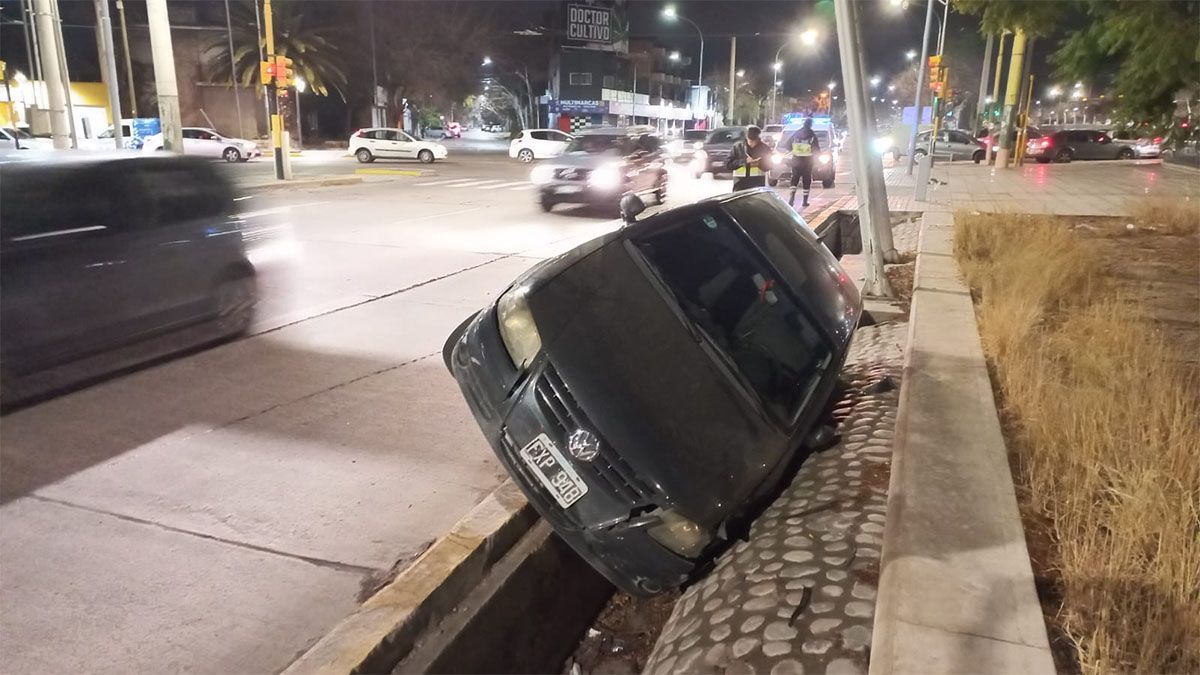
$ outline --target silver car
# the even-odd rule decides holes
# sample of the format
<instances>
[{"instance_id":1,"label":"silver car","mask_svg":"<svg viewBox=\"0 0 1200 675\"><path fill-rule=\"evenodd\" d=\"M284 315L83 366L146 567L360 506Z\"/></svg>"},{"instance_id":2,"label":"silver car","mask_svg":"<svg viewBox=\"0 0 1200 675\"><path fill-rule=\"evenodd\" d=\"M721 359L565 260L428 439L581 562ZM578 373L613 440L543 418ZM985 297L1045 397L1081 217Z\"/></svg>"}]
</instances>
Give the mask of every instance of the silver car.
<instances>
[{"instance_id":1,"label":"silver car","mask_svg":"<svg viewBox=\"0 0 1200 675\"><path fill-rule=\"evenodd\" d=\"M986 147L983 141L973 138L968 132L952 129L943 129L938 131L938 136L934 146L934 158L953 161L960 160L969 160L979 163L985 159L986 153ZM918 134L916 146L914 153L918 158L928 154L929 144L931 131L927 130Z\"/></svg>"}]
</instances>

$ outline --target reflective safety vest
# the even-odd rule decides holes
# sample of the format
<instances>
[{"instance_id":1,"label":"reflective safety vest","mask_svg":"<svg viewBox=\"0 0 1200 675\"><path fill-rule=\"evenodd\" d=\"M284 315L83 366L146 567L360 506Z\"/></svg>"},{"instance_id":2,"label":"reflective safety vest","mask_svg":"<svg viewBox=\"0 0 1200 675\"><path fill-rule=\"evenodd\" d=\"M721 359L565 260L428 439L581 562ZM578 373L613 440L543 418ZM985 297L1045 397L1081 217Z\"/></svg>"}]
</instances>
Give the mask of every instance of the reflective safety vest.
<instances>
[{"instance_id":1,"label":"reflective safety vest","mask_svg":"<svg viewBox=\"0 0 1200 675\"><path fill-rule=\"evenodd\" d=\"M792 156L812 156L812 146L811 142L795 140L792 143Z\"/></svg>"}]
</instances>

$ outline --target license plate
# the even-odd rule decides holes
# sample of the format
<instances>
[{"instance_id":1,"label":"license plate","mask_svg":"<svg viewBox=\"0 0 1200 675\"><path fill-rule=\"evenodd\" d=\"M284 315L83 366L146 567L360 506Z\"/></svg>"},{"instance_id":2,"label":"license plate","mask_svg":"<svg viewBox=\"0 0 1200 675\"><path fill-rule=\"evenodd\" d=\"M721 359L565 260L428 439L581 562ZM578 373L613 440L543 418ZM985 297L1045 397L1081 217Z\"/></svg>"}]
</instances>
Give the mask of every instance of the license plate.
<instances>
[{"instance_id":1,"label":"license plate","mask_svg":"<svg viewBox=\"0 0 1200 675\"><path fill-rule=\"evenodd\" d=\"M564 458L551 439L543 433L520 450L519 454L545 488L552 494L559 505L565 509L580 499L587 491L587 485Z\"/></svg>"},{"instance_id":2,"label":"license plate","mask_svg":"<svg viewBox=\"0 0 1200 675\"><path fill-rule=\"evenodd\" d=\"M557 194L565 194L578 193L582 191L582 186L569 185L567 186L561 186L556 189Z\"/></svg>"}]
</instances>

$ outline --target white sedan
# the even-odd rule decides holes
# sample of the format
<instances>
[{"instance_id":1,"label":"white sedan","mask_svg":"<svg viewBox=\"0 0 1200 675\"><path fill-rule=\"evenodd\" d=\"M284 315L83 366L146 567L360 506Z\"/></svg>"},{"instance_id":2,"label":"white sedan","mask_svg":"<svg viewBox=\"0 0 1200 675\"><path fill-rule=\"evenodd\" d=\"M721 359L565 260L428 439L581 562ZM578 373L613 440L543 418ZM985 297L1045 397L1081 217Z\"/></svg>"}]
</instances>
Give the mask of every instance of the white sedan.
<instances>
[{"instance_id":1,"label":"white sedan","mask_svg":"<svg viewBox=\"0 0 1200 675\"><path fill-rule=\"evenodd\" d=\"M52 139L35 137L23 129L7 128L0 128L0 148L7 149L16 149L45 151L54 150Z\"/></svg>"},{"instance_id":2,"label":"white sedan","mask_svg":"<svg viewBox=\"0 0 1200 675\"><path fill-rule=\"evenodd\" d=\"M249 140L226 137L210 128L186 127L182 129L184 154L202 157L219 158L229 162L247 161L262 154L256 142ZM142 148L144 152L153 152L162 150L164 145L162 132L147 137Z\"/></svg>"},{"instance_id":3,"label":"white sedan","mask_svg":"<svg viewBox=\"0 0 1200 675\"><path fill-rule=\"evenodd\" d=\"M521 131L521 136L511 141L508 155L523 162L530 162L535 159L552 158L561 155L574 136L570 135L555 129L530 129Z\"/></svg>"},{"instance_id":4,"label":"white sedan","mask_svg":"<svg viewBox=\"0 0 1200 675\"><path fill-rule=\"evenodd\" d=\"M440 143L415 139L403 130L394 128L369 128L356 131L349 139L349 151L362 163L374 162L376 158L391 159L416 159L424 163L431 163L438 159L445 159L448 154L446 146Z\"/></svg>"}]
</instances>

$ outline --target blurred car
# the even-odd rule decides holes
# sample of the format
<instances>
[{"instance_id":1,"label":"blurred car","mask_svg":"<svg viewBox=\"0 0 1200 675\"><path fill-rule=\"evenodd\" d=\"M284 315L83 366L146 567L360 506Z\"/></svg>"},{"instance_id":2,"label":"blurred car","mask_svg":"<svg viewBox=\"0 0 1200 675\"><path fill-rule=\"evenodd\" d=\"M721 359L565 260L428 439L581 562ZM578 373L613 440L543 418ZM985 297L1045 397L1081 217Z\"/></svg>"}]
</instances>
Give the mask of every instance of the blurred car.
<instances>
[{"instance_id":1,"label":"blurred car","mask_svg":"<svg viewBox=\"0 0 1200 675\"><path fill-rule=\"evenodd\" d=\"M262 155L257 143L250 140L227 137L210 128L184 127L182 130L184 154L208 158L221 158L228 162L243 162ZM163 150L164 143L163 134L159 133L146 138L142 147L143 152L154 152Z\"/></svg>"},{"instance_id":2,"label":"blurred car","mask_svg":"<svg viewBox=\"0 0 1200 675\"><path fill-rule=\"evenodd\" d=\"M53 139L35 137L25 130L10 127L0 128L0 147L7 149L14 149L48 151L53 150Z\"/></svg>"},{"instance_id":3,"label":"blurred car","mask_svg":"<svg viewBox=\"0 0 1200 675\"><path fill-rule=\"evenodd\" d=\"M715 175L721 173L729 173L725 167L734 146L745 139L746 127L740 126L718 127L707 134L702 148L694 149L694 157L690 167L694 176L699 177L708 171Z\"/></svg>"},{"instance_id":4,"label":"blurred car","mask_svg":"<svg viewBox=\"0 0 1200 675\"><path fill-rule=\"evenodd\" d=\"M771 190L762 188L729 194L665 211L590 241L523 274L498 299L455 329L446 342L442 355L492 449L537 510L575 551L620 588L645 596L685 583L744 529L779 485L803 446L812 446L862 311L857 287L799 216Z\"/></svg>"},{"instance_id":5,"label":"blurred car","mask_svg":"<svg viewBox=\"0 0 1200 675\"><path fill-rule=\"evenodd\" d=\"M1163 137L1161 136L1139 138L1134 145L1135 154L1137 158L1157 158L1162 156Z\"/></svg>"},{"instance_id":6,"label":"blurred car","mask_svg":"<svg viewBox=\"0 0 1200 675\"><path fill-rule=\"evenodd\" d=\"M7 404L21 398L23 385L33 375L153 337L202 323L208 329L200 336L236 336L250 328L257 295L254 268L247 258L231 186L206 160L185 156L114 155L80 154L38 162L0 163L0 287L0 400ZM175 349L195 346L179 342Z\"/></svg>"},{"instance_id":7,"label":"blurred car","mask_svg":"<svg viewBox=\"0 0 1200 675\"><path fill-rule=\"evenodd\" d=\"M94 138L86 139L82 138L78 140L79 148L83 150L96 151L113 151L117 149L114 142L114 128L110 125ZM139 139L134 139L132 133L132 125L123 121L122 125L122 137L124 148L134 150L141 149L143 142Z\"/></svg>"},{"instance_id":8,"label":"blurred car","mask_svg":"<svg viewBox=\"0 0 1200 675\"><path fill-rule=\"evenodd\" d=\"M838 156L839 152L831 128L813 128L820 150L814 157L812 176L814 181L820 181L824 188L832 188L835 184ZM768 184L773 185L791 180L791 143L796 133L802 128L802 124L790 125L785 129L772 159L771 167L768 176Z\"/></svg>"},{"instance_id":9,"label":"blurred car","mask_svg":"<svg viewBox=\"0 0 1200 675\"><path fill-rule=\"evenodd\" d=\"M702 129L691 129L683 131L681 135L667 143L666 148L671 159L677 163L690 164L696 155L696 151L703 148L705 139L709 132Z\"/></svg>"},{"instance_id":10,"label":"blurred car","mask_svg":"<svg viewBox=\"0 0 1200 675\"><path fill-rule=\"evenodd\" d=\"M394 128L367 128L356 130L349 139L348 150L361 163L373 162L377 159L416 159L423 163L429 163L448 157L448 150L444 144L415 139L403 130Z\"/></svg>"},{"instance_id":11,"label":"blurred car","mask_svg":"<svg viewBox=\"0 0 1200 675\"><path fill-rule=\"evenodd\" d=\"M762 140L772 147L776 147L780 140L785 127L781 124L769 124L762 127Z\"/></svg>"},{"instance_id":12,"label":"blurred car","mask_svg":"<svg viewBox=\"0 0 1200 675\"><path fill-rule=\"evenodd\" d=\"M445 138L461 138L463 130L462 126L456 122L450 122L445 129Z\"/></svg>"},{"instance_id":13,"label":"blurred car","mask_svg":"<svg viewBox=\"0 0 1200 675\"><path fill-rule=\"evenodd\" d=\"M530 162L536 159L552 158L561 155L573 137L556 129L527 129L520 132L520 136L512 140L509 147L509 157L517 159L523 162Z\"/></svg>"},{"instance_id":14,"label":"blurred car","mask_svg":"<svg viewBox=\"0 0 1200 675\"><path fill-rule=\"evenodd\" d=\"M939 129L933 152L935 159L941 159L953 161L970 160L978 164L984 161L986 157L986 144L984 140L973 137L965 131L953 129ZM933 130L926 130L918 134L914 154L918 157L928 154L930 138Z\"/></svg>"},{"instance_id":15,"label":"blurred car","mask_svg":"<svg viewBox=\"0 0 1200 675\"><path fill-rule=\"evenodd\" d=\"M1060 162L1068 162L1075 160L1133 159L1136 155L1132 146L1115 142L1106 132L1094 130L1063 130L1052 134L1029 140L1026 145L1026 156L1033 158L1039 163Z\"/></svg>"},{"instance_id":16,"label":"blurred car","mask_svg":"<svg viewBox=\"0 0 1200 675\"><path fill-rule=\"evenodd\" d=\"M560 156L533 169L529 178L538 188L538 197L541 208L548 212L558 203L581 203L616 210L623 194L653 194L660 203L665 199L668 177L659 137L650 126L600 127L586 129L572 139Z\"/></svg>"}]
</instances>

